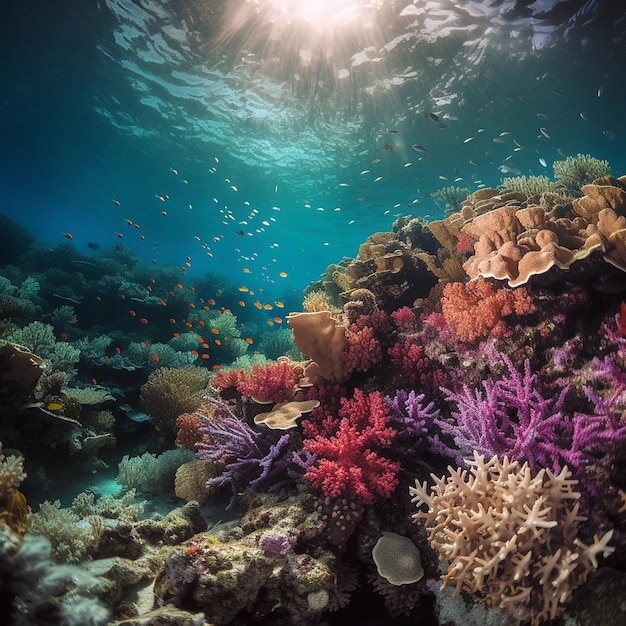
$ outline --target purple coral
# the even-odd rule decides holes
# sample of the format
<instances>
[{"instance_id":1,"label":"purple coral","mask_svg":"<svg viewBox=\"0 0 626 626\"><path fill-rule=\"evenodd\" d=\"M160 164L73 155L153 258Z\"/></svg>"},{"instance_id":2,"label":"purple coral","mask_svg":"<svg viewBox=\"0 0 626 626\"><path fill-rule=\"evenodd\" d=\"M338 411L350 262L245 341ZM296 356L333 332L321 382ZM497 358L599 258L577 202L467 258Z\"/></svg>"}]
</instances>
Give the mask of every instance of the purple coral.
<instances>
[{"instance_id":1,"label":"purple coral","mask_svg":"<svg viewBox=\"0 0 626 626\"><path fill-rule=\"evenodd\" d=\"M597 455L613 452L617 444L626 441L626 425L620 425L619 420L610 409L610 401L601 401L591 390L587 390L587 397L594 405L595 415L576 412L570 415L565 410L565 399L572 389L569 385L563 388L556 398L543 398L539 387L537 374L531 372L530 361L524 362L524 373L520 374L506 355L502 357L509 371L508 375L499 380L487 380L483 382L483 390L472 390L465 385L459 393L443 389L448 401L457 405L451 413L451 419L436 419L442 431L453 436L457 445L466 452L474 450L481 454L504 456L523 462L527 461L532 469L549 468L557 475L566 463L577 477L593 489L584 468L597 461Z\"/></svg>"},{"instance_id":2,"label":"purple coral","mask_svg":"<svg viewBox=\"0 0 626 626\"><path fill-rule=\"evenodd\" d=\"M227 508L233 508L241 491L248 486L254 489L285 479L282 475L284 466L279 460L285 455L290 437L289 433L279 436L279 431L270 430L256 431L236 417L225 404L211 398L205 398L206 402L215 406L220 417L216 420L210 419L200 413L196 414L202 422L201 432L212 440L211 444L199 442L197 446L199 458L213 464L225 465L223 471L219 476L207 480L207 488L227 486L231 489L231 497Z\"/></svg>"},{"instance_id":3,"label":"purple coral","mask_svg":"<svg viewBox=\"0 0 626 626\"><path fill-rule=\"evenodd\" d=\"M437 421L440 417L440 412L433 401L425 403L425 394L418 394L414 391L397 390L393 397L387 395L385 402L390 412L390 424L397 432L393 442L393 451L400 458L403 467L408 468L412 466L416 466L423 470L432 471L433 467L428 463L428 459L437 456L452 459L458 464L463 460L458 451L451 448L441 440Z\"/></svg>"}]
</instances>

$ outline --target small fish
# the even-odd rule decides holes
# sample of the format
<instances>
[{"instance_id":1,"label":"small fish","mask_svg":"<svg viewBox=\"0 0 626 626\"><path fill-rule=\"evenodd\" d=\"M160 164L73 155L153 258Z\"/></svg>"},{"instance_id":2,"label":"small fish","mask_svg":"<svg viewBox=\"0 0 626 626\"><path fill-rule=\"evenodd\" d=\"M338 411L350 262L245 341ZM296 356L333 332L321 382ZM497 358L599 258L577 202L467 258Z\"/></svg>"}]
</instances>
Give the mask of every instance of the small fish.
<instances>
[{"instance_id":1,"label":"small fish","mask_svg":"<svg viewBox=\"0 0 626 626\"><path fill-rule=\"evenodd\" d=\"M152 360L156 362L159 362L160 360L159 356L155 354L152 354L151 357Z\"/></svg>"},{"instance_id":2,"label":"small fish","mask_svg":"<svg viewBox=\"0 0 626 626\"><path fill-rule=\"evenodd\" d=\"M550 119L546 114L540 112L536 114L537 118L547 121L551 120Z\"/></svg>"},{"instance_id":3,"label":"small fish","mask_svg":"<svg viewBox=\"0 0 626 626\"><path fill-rule=\"evenodd\" d=\"M388 152L393 152L397 151L397 146L396 146L393 144L386 144L382 146L383 150L390 151Z\"/></svg>"},{"instance_id":4,"label":"small fish","mask_svg":"<svg viewBox=\"0 0 626 626\"><path fill-rule=\"evenodd\" d=\"M399 132L399 130L395 129L389 129L388 132L392 134L398 134Z\"/></svg>"},{"instance_id":5,"label":"small fish","mask_svg":"<svg viewBox=\"0 0 626 626\"><path fill-rule=\"evenodd\" d=\"M440 121L439 120L439 116L436 114L432 112L427 112L425 113L426 117L427 117L436 122Z\"/></svg>"},{"instance_id":6,"label":"small fish","mask_svg":"<svg viewBox=\"0 0 626 626\"><path fill-rule=\"evenodd\" d=\"M589 122L590 120L587 113L585 112L580 112L579 115L583 120Z\"/></svg>"},{"instance_id":7,"label":"small fish","mask_svg":"<svg viewBox=\"0 0 626 626\"><path fill-rule=\"evenodd\" d=\"M149 323L147 319L144 317L140 318L140 323L144 324L144 325Z\"/></svg>"},{"instance_id":8,"label":"small fish","mask_svg":"<svg viewBox=\"0 0 626 626\"><path fill-rule=\"evenodd\" d=\"M606 86L602 85L598 88L597 93L597 97L599 98L603 96L604 95L605 87Z\"/></svg>"},{"instance_id":9,"label":"small fish","mask_svg":"<svg viewBox=\"0 0 626 626\"><path fill-rule=\"evenodd\" d=\"M63 404L56 402L50 402L46 407L47 410L57 412L55 411L60 411L64 408Z\"/></svg>"},{"instance_id":10,"label":"small fish","mask_svg":"<svg viewBox=\"0 0 626 626\"><path fill-rule=\"evenodd\" d=\"M479 163L478 162L474 160L470 160L469 163L474 166L477 167L479 166Z\"/></svg>"},{"instance_id":11,"label":"small fish","mask_svg":"<svg viewBox=\"0 0 626 626\"><path fill-rule=\"evenodd\" d=\"M467 138L462 142L465 144L466 144L472 141L475 138L472 136Z\"/></svg>"},{"instance_id":12,"label":"small fish","mask_svg":"<svg viewBox=\"0 0 626 626\"><path fill-rule=\"evenodd\" d=\"M547 167L547 163L545 159L542 157L541 156L538 160L540 164L544 167Z\"/></svg>"},{"instance_id":13,"label":"small fish","mask_svg":"<svg viewBox=\"0 0 626 626\"><path fill-rule=\"evenodd\" d=\"M428 152L426 148L419 144L415 143L411 145L413 149L418 152L426 153Z\"/></svg>"},{"instance_id":14,"label":"small fish","mask_svg":"<svg viewBox=\"0 0 626 626\"><path fill-rule=\"evenodd\" d=\"M61 333L60 337L62 341L67 341L68 339L68 335L65 333Z\"/></svg>"},{"instance_id":15,"label":"small fish","mask_svg":"<svg viewBox=\"0 0 626 626\"><path fill-rule=\"evenodd\" d=\"M116 199L112 199L112 201L115 205L119 207L121 204L121 202L120 201Z\"/></svg>"},{"instance_id":16,"label":"small fish","mask_svg":"<svg viewBox=\"0 0 626 626\"><path fill-rule=\"evenodd\" d=\"M87 247L91 249L96 250L100 248L100 246L98 243L94 242L88 242L87 245Z\"/></svg>"},{"instance_id":17,"label":"small fish","mask_svg":"<svg viewBox=\"0 0 626 626\"><path fill-rule=\"evenodd\" d=\"M559 96L563 96L565 92L559 88L553 87L554 88L550 88L549 91L554 94Z\"/></svg>"},{"instance_id":18,"label":"small fish","mask_svg":"<svg viewBox=\"0 0 626 626\"><path fill-rule=\"evenodd\" d=\"M73 235L71 233L67 233L62 231L62 235L68 239L71 240L73 240Z\"/></svg>"},{"instance_id":19,"label":"small fish","mask_svg":"<svg viewBox=\"0 0 626 626\"><path fill-rule=\"evenodd\" d=\"M368 199L368 194L362 194L358 196L357 195L357 200L360 201L364 201Z\"/></svg>"},{"instance_id":20,"label":"small fish","mask_svg":"<svg viewBox=\"0 0 626 626\"><path fill-rule=\"evenodd\" d=\"M282 271L279 274L280 277L282 278L286 278L288 276L286 272Z\"/></svg>"},{"instance_id":21,"label":"small fish","mask_svg":"<svg viewBox=\"0 0 626 626\"><path fill-rule=\"evenodd\" d=\"M550 135L547 130L543 127L541 127L540 130L541 136L542 134L545 138L549 139L551 138Z\"/></svg>"},{"instance_id":22,"label":"small fish","mask_svg":"<svg viewBox=\"0 0 626 626\"><path fill-rule=\"evenodd\" d=\"M246 339L245 337L245 342L250 345L253 344L253 339L249 337L247 337Z\"/></svg>"}]
</instances>

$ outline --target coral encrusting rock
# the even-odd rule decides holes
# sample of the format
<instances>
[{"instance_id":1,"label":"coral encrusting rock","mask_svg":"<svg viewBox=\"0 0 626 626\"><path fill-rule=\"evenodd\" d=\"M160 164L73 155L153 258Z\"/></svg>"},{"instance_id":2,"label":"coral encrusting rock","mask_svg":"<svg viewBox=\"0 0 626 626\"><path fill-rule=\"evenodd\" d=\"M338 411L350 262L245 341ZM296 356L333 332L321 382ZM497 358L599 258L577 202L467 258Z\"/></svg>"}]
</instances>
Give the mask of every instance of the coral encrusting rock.
<instances>
[{"instance_id":1,"label":"coral encrusting rock","mask_svg":"<svg viewBox=\"0 0 626 626\"><path fill-rule=\"evenodd\" d=\"M449 476L440 478L433 475L435 486L429 490L426 483L417 483L410 491L417 508L427 505L427 511L420 510L413 516L415 520L425 522L431 544L442 560L450 562L442 578L444 587L455 585L454 595L467 591L483 596L487 604L507 609L522 621L530 620L533 626L558 617L575 589L585 582L590 572L598 567L597 555L608 556L615 549L608 546L613 530L595 538L593 545L586 545L577 538L579 524L587 518L579 514L579 493L574 490L575 482L566 466L557 476L545 468L533 475L528 465L495 456L487 461L476 452L473 460L466 460L470 471L449 469Z\"/></svg>"}]
</instances>

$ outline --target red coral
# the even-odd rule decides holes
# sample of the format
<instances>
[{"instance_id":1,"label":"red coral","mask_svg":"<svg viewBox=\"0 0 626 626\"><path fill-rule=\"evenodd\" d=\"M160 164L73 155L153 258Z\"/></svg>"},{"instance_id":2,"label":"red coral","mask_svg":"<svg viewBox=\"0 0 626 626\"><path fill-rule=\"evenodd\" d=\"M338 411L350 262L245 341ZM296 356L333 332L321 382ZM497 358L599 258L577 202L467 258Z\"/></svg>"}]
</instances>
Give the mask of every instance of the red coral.
<instances>
[{"instance_id":1,"label":"red coral","mask_svg":"<svg viewBox=\"0 0 626 626\"><path fill-rule=\"evenodd\" d=\"M416 318L415 313L410 308L405 306L391 313L391 315L399 331L405 334L411 334L417 332Z\"/></svg>"},{"instance_id":2,"label":"red coral","mask_svg":"<svg viewBox=\"0 0 626 626\"><path fill-rule=\"evenodd\" d=\"M211 383L214 388L223 391L234 388L239 393L261 402L270 402L277 403L290 399L293 393L293 389L297 381L297 376L290 361L286 360L264 365L254 364L251 370L241 368L230 370L220 370L213 378Z\"/></svg>"},{"instance_id":3,"label":"red coral","mask_svg":"<svg viewBox=\"0 0 626 626\"><path fill-rule=\"evenodd\" d=\"M304 442L304 449L319 456L317 462L307 470L305 477L328 498L347 497L361 504L370 504L377 498L388 498L398 483L397 474L400 468L399 463L390 460L381 454L391 444L396 432L388 423L389 416L382 393L376 391L366 395L357 388L352 399L343 399L339 414L340 419L337 431L331 436L318 435L313 439L309 439Z\"/></svg>"},{"instance_id":4,"label":"red coral","mask_svg":"<svg viewBox=\"0 0 626 626\"><path fill-rule=\"evenodd\" d=\"M280 362L263 365L253 364L251 372L247 378L242 381L238 388L241 393L251 398L264 402L271 402L275 403L282 402L290 398L293 393L293 389L297 381L297 377L294 371L292 363L288 361L278 361Z\"/></svg>"},{"instance_id":5,"label":"red coral","mask_svg":"<svg viewBox=\"0 0 626 626\"><path fill-rule=\"evenodd\" d=\"M459 340L469 342L487 337L498 338L505 336L510 332L504 319L512 314L523 315L531 313L536 310L531 298L524 287L511 290L502 287L496 288L484 278L480 277L465 284L460 282L450 283L444 287L441 303L443 315L448 326L452 329Z\"/></svg>"},{"instance_id":6,"label":"red coral","mask_svg":"<svg viewBox=\"0 0 626 626\"><path fill-rule=\"evenodd\" d=\"M342 356L342 365L346 372L357 371L363 372L368 370L373 366L381 362L383 354L380 342L375 335L374 329L368 326L355 330L352 329L356 324L346 329L346 336L347 344Z\"/></svg>"},{"instance_id":7,"label":"red coral","mask_svg":"<svg viewBox=\"0 0 626 626\"><path fill-rule=\"evenodd\" d=\"M388 353L391 358L391 366L398 379L398 387L414 387L420 383L422 375L427 369L429 365L429 360L424 354L424 350L423 346L409 341L404 341L397 343L388 350Z\"/></svg>"}]
</instances>

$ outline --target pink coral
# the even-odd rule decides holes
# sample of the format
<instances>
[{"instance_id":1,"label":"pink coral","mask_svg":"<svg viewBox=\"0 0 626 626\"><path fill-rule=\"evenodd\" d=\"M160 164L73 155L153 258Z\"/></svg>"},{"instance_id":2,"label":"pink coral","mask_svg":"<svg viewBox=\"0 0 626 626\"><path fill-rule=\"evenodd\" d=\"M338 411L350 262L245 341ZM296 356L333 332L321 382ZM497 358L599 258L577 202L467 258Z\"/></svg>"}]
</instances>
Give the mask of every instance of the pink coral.
<instances>
[{"instance_id":1,"label":"pink coral","mask_svg":"<svg viewBox=\"0 0 626 626\"><path fill-rule=\"evenodd\" d=\"M452 329L459 340L469 342L488 337L499 338L506 336L509 331L505 318L514 314L523 315L533 313L536 309L526 289L522 287L512 290L501 287L497 288L482 277L465 284L460 282L448 283L444 288L441 302L443 315L448 326Z\"/></svg>"},{"instance_id":2,"label":"pink coral","mask_svg":"<svg viewBox=\"0 0 626 626\"><path fill-rule=\"evenodd\" d=\"M411 334L417 332L417 320L414 312L410 308L405 306L391 313L391 315L399 331L405 334Z\"/></svg>"},{"instance_id":3,"label":"pink coral","mask_svg":"<svg viewBox=\"0 0 626 626\"><path fill-rule=\"evenodd\" d=\"M357 371L363 372L380 363L383 356L382 348L380 342L375 335L374 328L365 325L363 328L353 330L351 326L346 332L347 345L342 357L343 368L348 372Z\"/></svg>"},{"instance_id":4,"label":"pink coral","mask_svg":"<svg viewBox=\"0 0 626 626\"><path fill-rule=\"evenodd\" d=\"M222 370L216 374L212 380L212 386L222 392L228 389L234 389L241 394L261 402L271 402L276 403L288 400L292 396L294 387L297 382L297 377L292 362L288 360L281 360L277 362L264 365L254 364L251 370L242 369Z\"/></svg>"},{"instance_id":5,"label":"pink coral","mask_svg":"<svg viewBox=\"0 0 626 626\"><path fill-rule=\"evenodd\" d=\"M397 475L400 468L399 463L390 460L381 454L391 444L396 432L388 423L390 418L382 393L376 391L367 395L357 388L352 399L343 399L339 414L340 420L336 432L331 436L318 435L313 439L309 439L304 442L304 450L319 456L317 462L307 470L305 477L328 498L348 497L362 504L370 504L377 498L388 498L398 483Z\"/></svg>"},{"instance_id":6,"label":"pink coral","mask_svg":"<svg viewBox=\"0 0 626 626\"><path fill-rule=\"evenodd\" d=\"M420 383L422 375L429 366L429 360L424 354L424 346L408 341L395 343L388 351L389 356L391 357L392 369L396 374L400 382L400 386L405 386L414 387Z\"/></svg>"}]
</instances>

